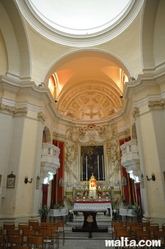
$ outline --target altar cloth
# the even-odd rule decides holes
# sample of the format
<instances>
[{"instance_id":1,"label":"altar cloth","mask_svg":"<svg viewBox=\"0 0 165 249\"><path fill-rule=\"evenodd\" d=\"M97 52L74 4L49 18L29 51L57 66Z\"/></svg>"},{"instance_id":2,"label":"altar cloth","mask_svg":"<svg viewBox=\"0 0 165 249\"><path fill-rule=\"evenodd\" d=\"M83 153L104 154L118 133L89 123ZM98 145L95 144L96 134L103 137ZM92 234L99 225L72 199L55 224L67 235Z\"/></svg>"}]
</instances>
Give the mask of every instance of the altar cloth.
<instances>
[{"instance_id":1,"label":"altar cloth","mask_svg":"<svg viewBox=\"0 0 165 249\"><path fill-rule=\"evenodd\" d=\"M107 209L110 209L110 214L112 219L112 210L111 201L108 199L100 199L96 200L84 199L78 199L80 200L76 200L74 203L73 211L81 212L86 211L97 211L97 212L101 211L105 212L109 210Z\"/></svg>"}]
</instances>

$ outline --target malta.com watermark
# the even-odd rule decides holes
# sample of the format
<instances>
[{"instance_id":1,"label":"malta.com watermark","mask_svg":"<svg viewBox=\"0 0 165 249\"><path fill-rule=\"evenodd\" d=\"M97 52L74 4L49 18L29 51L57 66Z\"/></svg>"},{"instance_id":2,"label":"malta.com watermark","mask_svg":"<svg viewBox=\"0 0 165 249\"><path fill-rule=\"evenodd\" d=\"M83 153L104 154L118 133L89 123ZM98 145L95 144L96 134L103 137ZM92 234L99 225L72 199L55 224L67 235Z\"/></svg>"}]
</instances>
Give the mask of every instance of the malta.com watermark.
<instances>
[{"instance_id":1,"label":"malta.com watermark","mask_svg":"<svg viewBox=\"0 0 165 249\"><path fill-rule=\"evenodd\" d=\"M151 247L161 247L161 240L141 240L137 242L137 241L132 239L132 240L126 237L121 237L121 239L119 240L105 240L105 247L138 247L136 246L141 247L145 247L145 246L149 247L153 246Z\"/></svg>"}]
</instances>

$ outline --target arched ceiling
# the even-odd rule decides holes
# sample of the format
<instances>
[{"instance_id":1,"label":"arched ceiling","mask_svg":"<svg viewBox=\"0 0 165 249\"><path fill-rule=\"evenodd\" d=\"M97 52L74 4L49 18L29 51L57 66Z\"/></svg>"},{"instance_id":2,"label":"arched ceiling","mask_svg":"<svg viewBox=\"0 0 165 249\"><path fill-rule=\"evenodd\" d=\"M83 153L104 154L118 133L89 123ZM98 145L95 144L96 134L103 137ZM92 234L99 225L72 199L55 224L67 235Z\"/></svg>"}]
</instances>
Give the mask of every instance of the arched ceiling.
<instances>
[{"instance_id":1,"label":"arched ceiling","mask_svg":"<svg viewBox=\"0 0 165 249\"><path fill-rule=\"evenodd\" d=\"M58 101L56 105L59 112L63 115L74 120L85 121L89 121L91 122L105 119L119 112L122 106L123 102L122 98L123 86L124 86L122 76L125 69L124 65L116 58L103 52L97 51L82 51L70 55L56 63L55 68L55 72L58 77L59 84L56 89L56 97Z\"/></svg>"}]
</instances>

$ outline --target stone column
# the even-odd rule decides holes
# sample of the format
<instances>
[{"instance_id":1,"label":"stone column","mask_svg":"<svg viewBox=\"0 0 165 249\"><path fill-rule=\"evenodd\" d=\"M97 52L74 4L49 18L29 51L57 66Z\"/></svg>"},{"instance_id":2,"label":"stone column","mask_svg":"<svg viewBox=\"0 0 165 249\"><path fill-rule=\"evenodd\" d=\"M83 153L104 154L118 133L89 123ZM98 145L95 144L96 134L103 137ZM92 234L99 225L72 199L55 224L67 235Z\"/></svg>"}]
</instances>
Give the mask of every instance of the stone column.
<instances>
[{"instance_id":1,"label":"stone column","mask_svg":"<svg viewBox=\"0 0 165 249\"><path fill-rule=\"evenodd\" d=\"M12 170L14 175L16 175L15 188L11 189L7 188L6 191L6 196L3 200L1 213L3 219L8 218L13 219L16 221L21 221L29 218L33 216L37 217L38 215L39 201L40 197L38 191L39 191L36 187L36 178L40 171L40 161L41 153L42 139L43 123L40 123L37 111L30 111L26 108L14 108L12 114L13 115L11 125L11 133L10 140L7 142L11 145L9 147L6 165L6 177ZM25 184L24 180L26 176L30 182ZM31 178L33 179L31 182Z\"/></svg>"},{"instance_id":2,"label":"stone column","mask_svg":"<svg viewBox=\"0 0 165 249\"><path fill-rule=\"evenodd\" d=\"M153 220L158 222L161 219L165 217L164 212L164 207L165 195L163 191L164 187L163 184L163 172L165 168L164 164L165 160L165 150L164 152L165 144L165 131L164 106L164 99L159 101L149 101L147 105L134 109L134 114L136 126L138 143L139 148L140 162L141 171L144 176L144 188L142 188L142 197L144 212L145 212L144 216L149 217ZM155 174L156 180L154 181L147 181L146 176L147 174L150 179L152 174Z\"/></svg>"}]
</instances>

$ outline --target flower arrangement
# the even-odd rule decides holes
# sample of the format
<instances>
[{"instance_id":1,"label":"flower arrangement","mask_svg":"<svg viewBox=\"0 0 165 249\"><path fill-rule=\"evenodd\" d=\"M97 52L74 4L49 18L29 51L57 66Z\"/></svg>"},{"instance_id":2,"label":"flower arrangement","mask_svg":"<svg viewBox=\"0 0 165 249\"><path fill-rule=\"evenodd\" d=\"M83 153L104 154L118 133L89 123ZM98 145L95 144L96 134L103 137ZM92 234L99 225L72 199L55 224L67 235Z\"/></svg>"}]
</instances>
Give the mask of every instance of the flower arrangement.
<instances>
[{"instance_id":1,"label":"flower arrangement","mask_svg":"<svg viewBox=\"0 0 165 249\"><path fill-rule=\"evenodd\" d=\"M103 192L99 190L98 191L98 196L102 196Z\"/></svg>"},{"instance_id":2,"label":"flower arrangement","mask_svg":"<svg viewBox=\"0 0 165 249\"><path fill-rule=\"evenodd\" d=\"M74 206L74 202L72 198L68 197L67 200L67 204L70 208Z\"/></svg>"},{"instance_id":3,"label":"flower arrangement","mask_svg":"<svg viewBox=\"0 0 165 249\"><path fill-rule=\"evenodd\" d=\"M113 210L116 210L118 208L118 204L119 198L117 196L115 200L113 200L112 205Z\"/></svg>"},{"instance_id":4,"label":"flower arrangement","mask_svg":"<svg viewBox=\"0 0 165 249\"><path fill-rule=\"evenodd\" d=\"M53 205L53 209L62 209L62 206L58 203L57 203Z\"/></svg>"}]
</instances>

